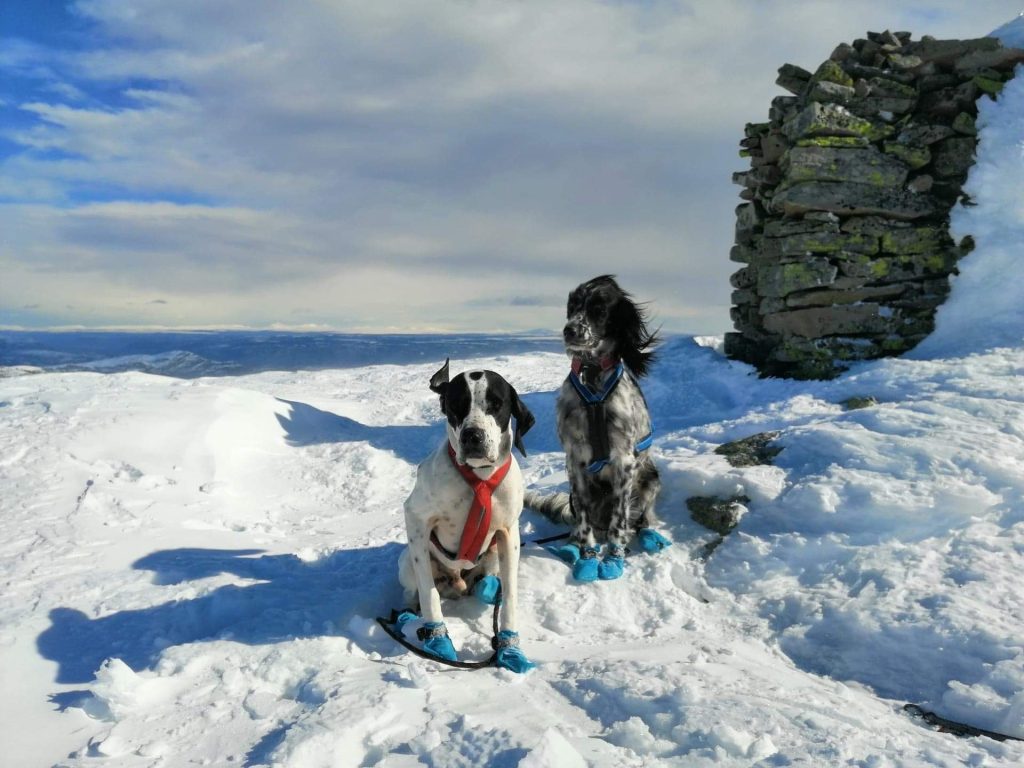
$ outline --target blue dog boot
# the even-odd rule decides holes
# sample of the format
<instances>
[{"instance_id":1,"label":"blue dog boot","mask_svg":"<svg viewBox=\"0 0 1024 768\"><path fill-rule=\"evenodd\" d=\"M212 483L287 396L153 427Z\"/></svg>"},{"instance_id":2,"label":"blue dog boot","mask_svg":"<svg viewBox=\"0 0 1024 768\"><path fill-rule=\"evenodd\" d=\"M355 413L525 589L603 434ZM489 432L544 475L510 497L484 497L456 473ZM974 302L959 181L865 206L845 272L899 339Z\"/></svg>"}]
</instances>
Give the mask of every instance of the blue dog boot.
<instances>
[{"instance_id":1,"label":"blue dog boot","mask_svg":"<svg viewBox=\"0 0 1024 768\"><path fill-rule=\"evenodd\" d=\"M510 630L502 630L492 642L496 650L496 666L518 673L524 673L537 666L529 661L519 647L519 637L517 632Z\"/></svg>"},{"instance_id":2,"label":"blue dog boot","mask_svg":"<svg viewBox=\"0 0 1024 768\"><path fill-rule=\"evenodd\" d=\"M573 565L573 576L577 581L584 582L592 582L598 580L598 551L596 548L588 547L582 550L580 557Z\"/></svg>"},{"instance_id":3,"label":"blue dog boot","mask_svg":"<svg viewBox=\"0 0 1024 768\"><path fill-rule=\"evenodd\" d=\"M576 545L571 543L559 546L550 545L544 548L549 552L570 565L574 565L581 557L580 548Z\"/></svg>"},{"instance_id":4,"label":"blue dog boot","mask_svg":"<svg viewBox=\"0 0 1024 768\"><path fill-rule=\"evenodd\" d=\"M457 661L457 656L453 644L448 636L446 627L443 622L426 622L417 632L417 637L422 641L424 650L442 659L450 661Z\"/></svg>"},{"instance_id":5,"label":"blue dog boot","mask_svg":"<svg viewBox=\"0 0 1024 768\"><path fill-rule=\"evenodd\" d=\"M417 614L409 610L405 610L397 615L394 620L393 625L398 632L402 633L405 625L420 618Z\"/></svg>"},{"instance_id":6,"label":"blue dog boot","mask_svg":"<svg viewBox=\"0 0 1024 768\"><path fill-rule=\"evenodd\" d=\"M642 528L637 533L637 538L641 551L648 553L656 553L670 546L672 542L655 530L651 528Z\"/></svg>"},{"instance_id":7,"label":"blue dog boot","mask_svg":"<svg viewBox=\"0 0 1024 768\"><path fill-rule=\"evenodd\" d=\"M606 549L605 554L599 564L597 569L598 577L602 580L612 580L617 579L622 576L625 563L624 558L625 550L621 547L610 545Z\"/></svg>"},{"instance_id":8,"label":"blue dog boot","mask_svg":"<svg viewBox=\"0 0 1024 768\"><path fill-rule=\"evenodd\" d=\"M501 584L499 579L493 575L486 575L478 580L473 587L473 593L476 598L482 602L489 605L494 605L500 603L500 596Z\"/></svg>"}]
</instances>

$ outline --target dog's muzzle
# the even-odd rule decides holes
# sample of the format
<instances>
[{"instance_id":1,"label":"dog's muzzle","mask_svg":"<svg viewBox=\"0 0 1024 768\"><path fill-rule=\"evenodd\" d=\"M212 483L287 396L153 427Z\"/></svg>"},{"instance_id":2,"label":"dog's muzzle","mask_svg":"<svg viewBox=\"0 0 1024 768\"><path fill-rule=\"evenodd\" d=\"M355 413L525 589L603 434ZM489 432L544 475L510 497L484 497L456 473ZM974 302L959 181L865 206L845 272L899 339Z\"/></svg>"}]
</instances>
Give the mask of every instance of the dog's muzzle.
<instances>
[{"instance_id":1,"label":"dog's muzzle","mask_svg":"<svg viewBox=\"0 0 1024 768\"><path fill-rule=\"evenodd\" d=\"M462 429L459 438L460 446L462 454L465 458L480 459L491 459L487 452L487 443L486 434L483 429L476 427L466 427Z\"/></svg>"},{"instance_id":2,"label":"dog's muzzle","mask_svg":"<svg viewBox=\"0 0 1024 768\"><path fill-rule=\"evenodd\" d=\"M579 323L573 322L568 322L563 329L563 338L566 345L577 347L584 347L589 346L591 339L589 329L585 326Z\"/></svg>"}]
</instances>

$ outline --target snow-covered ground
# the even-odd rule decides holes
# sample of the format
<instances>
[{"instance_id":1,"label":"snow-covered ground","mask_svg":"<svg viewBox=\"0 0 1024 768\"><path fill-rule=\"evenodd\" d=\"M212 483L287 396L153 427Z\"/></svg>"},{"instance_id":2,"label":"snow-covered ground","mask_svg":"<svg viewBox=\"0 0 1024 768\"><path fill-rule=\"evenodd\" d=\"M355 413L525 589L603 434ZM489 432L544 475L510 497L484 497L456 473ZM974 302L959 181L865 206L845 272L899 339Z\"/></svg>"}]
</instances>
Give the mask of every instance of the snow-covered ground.
<instances>
[{"instance_id":1,"label":"snow-covered ground","mask_svg":"<svg viewBox=\"0 0 1024 768\"><path fill-rule=\"evenodd\" d=\"M395 570L402 534L400 507L412 484L415 464L442 436L434 397L425 386L437 363L184 381L139 373L45 373L5 379L0 387L3 503L0 725L10 765L133 765L239 764L244 765L573 765L710 764L1019 765L1024 747L936 734L905 717L900 705L911 700L983 727L1024 736L1024 617L1018 587L1024 550L1024 348L1000 349L966 358L885 361L828 384L763 381L691 339L672 340L647 391L662 432L655 451L667 482L659 511L676 546L659 556L634 556L622 581L579 586L546 551L528 547L521 566L523 645L541 667L531 674L451 671L404 654L371 620L400 602ZM506 371L539 417L525 465L530 483L562 481L550 412L565 360L555 353L459 361ZM738 492L750 496L750 514L706 562L700 552L712 536L687 519L687 496ZM778 467L735 469L710 451L717 443L766 429L783 429ZM489 615L481 606L449 605L455 642L466 656L484 655ZM847 413L836 403L852 395L875 395L879 406ZM523 523L529 537L551 529L527 513Z\"/></svg>"},{"instance_id":2,"label":"snow-covered ground","mask_svg":"<svg viewBox=\"0 0 1024 768\"><path fill-rule=\"evenodd\" d=\"M577 585L563 564L538 547L527 547L520 567L523 648L540 666L529 674L454 671L403 653L372 621L401 602L395 567L403 538L401 503L412 486L416 464L445 434L427 380L443 360L188 379L134 372L43 372L25 366L0 379L0 756L4 766L364 765L513 766L753 765L1020 766L1024 744L939 734L904 715L909 701L978 727L1024 736L1024 364L1024 323L1016 272L1024 222L1019 192L1024 160L1024 76L982 109L981 156L969 183L978 207L957 213L956 229L977 239L934 335L909 358L864 364L832 383L758 380L746 366L722 359L713 340L672 339L645 388L660 432L653 452L666 481L658 511L675 546L658 556L632 556L621 581ZM538 418L523 465L529 484L556 485L564 481L553 426L553 394L567 370L563 355L541 351L485 353L452 339L453 369L490 366L514 383ZM702 553L713 536L688 519L688 496L741 494L751 499L738 528L706 559ZM769 429L782 431L776 466L739 469L712 452L716 444ZM487 653L489 612L470 600L446 606L454 641L465 658ZM864 410L844 411L842 399L871 395L880 402ZM522 522L528 539L552 530L528 512ZM175 357L142 360L153 368Z\"/></svg>"}]
</instances>

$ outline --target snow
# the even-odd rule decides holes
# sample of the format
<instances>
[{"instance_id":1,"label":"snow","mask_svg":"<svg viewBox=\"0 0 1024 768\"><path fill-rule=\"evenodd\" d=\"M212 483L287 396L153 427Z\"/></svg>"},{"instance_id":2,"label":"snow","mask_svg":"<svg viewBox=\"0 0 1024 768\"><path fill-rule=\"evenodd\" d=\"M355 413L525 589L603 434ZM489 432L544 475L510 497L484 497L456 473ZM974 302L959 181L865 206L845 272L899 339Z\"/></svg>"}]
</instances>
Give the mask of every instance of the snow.
<instances>
[{"instance_id":1,"label":"snow","mask_svg":"<svg viewBox=\"0 0 1024 768\"><path fill-rule=\"evenodd\" d=\"M401 601L395 569L403 535L400 510L418 462L444 434L427 381L439 362L186 380L140 373L40 373L5 379L0 386L4 532L0 549L5 593L0 634L4 745L14 765L184 765L193 762L251 765L738 765L763 764L1016 765L1024 758L1020 745L939 735L904 716L900 705L908 700L982 727L1024 735L1022 612L1016 589L1024 545L1024 349L1006 349L960 358L884 361L825 384L763 380L691 339L673 339L647 389L661 432L654 451L666 481L658 509L676 546L658 556L632 556L622 581L578 586L562 563L535 546L523 552L520 603L524 648L541 667L525 677L501 671L455 672L407 655L371 620ZM564 483L550 412L566 363L558 353L530 353L453 361L453 369L481 365L506 372L539 417L523 467L531 484ZM710 493L748 495L750 512L708 560L700 559L712 535L687 519L685 498ZM777 467L733 468L712 451L717 443L767 429L783 430ZM487 653L489 610L467 601L446 606L455 643L466 658ZM881 400L874 408L844 412L837 402L864 393ZM550 532L550 525L527 513L522 520L526 537Z\"/></svg>"},{"instance_id":2,"label":"snow","mask_svg":"<svg viewBox=\"0 0 1024 768\"><path fill-rule=\"evenodd\" d=\"M716 765L1013 766L1024 764L1024 744L938 734L902 713L907 701L975 726L1024 737L1024 605L1018 596L1024 549L1024 327L1009 261L1024 232L1017 191L1024 133L1024 77L982 109L980 152L969 185L978 206L956 212L956 232L977 238L933 335L912 357L861 364L831 383L763 380L720 354L720 338L671 338L645 388L659 431L653 452L665 480L657 510L675 546L658 555L632 555L621 581L574 584L565 565L537 546L526 546L519 571L522 648L540 667L524 676L498 670L461 673L406 654L372 620L401 603L395 564L404 538L400 505L413 485L415 466L445 435L428 379L449 353L453 370L485 366L505 373L538 417L523 465L528 484L558 488L566 482L553 425L554 394L566 372L565 356L523 340L432 338L426 345L407 338L370 339L345 362L342 347L330 347L333 368L267 371L235 337L203 338L223 356L174 347L233 369L234 375L203 376L170 350L99 351L90 370L66 371L67 353L12 360L0 380L0 566L0 735L5 765L556 766ZM684 501L692 495L742 495L751 499L736 530L708 556L714 536L689 519ZM464 601L444 605L454 641L464 659L488 653L490 608ZM721 442L779 429L776 465L734 468L712 450ZM277 359L314 360L302 334L275 340ZM555 530L528 512L521 521L526 540ZM842 400L869 394L879 404L846 412ZM121 368L178 366L173 377ZM375 345L383 363L364 362Z\"/></svg>"},{"instance_id":3,"label":"snow","mask_svg":"<svg viewBox=\"0 0 1024 768\"><path fill-rule=\"evenodd\" d=\"M1024 11L1022 13L993 32L990 36L999 38L1006 47L1024 47Z\"/></svg>"}]
</instances>

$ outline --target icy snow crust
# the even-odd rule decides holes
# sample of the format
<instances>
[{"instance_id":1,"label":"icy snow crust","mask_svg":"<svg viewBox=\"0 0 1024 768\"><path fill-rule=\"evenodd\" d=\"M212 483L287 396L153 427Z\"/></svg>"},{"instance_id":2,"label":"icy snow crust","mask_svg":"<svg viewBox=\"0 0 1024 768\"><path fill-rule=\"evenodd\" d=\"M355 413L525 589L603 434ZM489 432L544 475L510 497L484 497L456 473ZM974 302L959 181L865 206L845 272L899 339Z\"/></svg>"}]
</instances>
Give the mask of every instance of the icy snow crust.
<instances>
[{"instance_id":1,"label":"icy snow crust","mask_svg":"<svg viewBox=\"0 0 1024 768\"><path fill-rule=\"evenodd\" d=\"M540 666L530 674L453 671L403 653L372 621L401 601L395 571L403 536L401 503L412 486L416 466L445 433L426 381L442 361L186 380L139 373L51 373L25 369L0 380L0 570L5 600L0 604L0 727L4 765L524 766L1024 765L1024 745L936 734L901 713L907 700L984 728L1024 737L1024 376L1024 347L1014 279L993 280L1024 231L1018 189L1024 77L1016 79L998 103L984 106L976 207L957 220L979 240L921 359L868 363L829 383L763 381L717 354L710 339L668 342L646 390L660 434L653 450L666 484L658 509L675 546L659 556L631 556L619 582L574 584L565 565L535 546L523 550L520 604L523 647ZM538 417L524 465L528 483L557 487L565 482L553 427L553 399L567 366L559 353L528 351L453 360L453 369L488 367L506 373ZM700 555L712 536L687 518L687 496L741 494L752 500L737 530L705 561ZM777 466L735 469L712 452L715 444L771 429L783 430ZM453 639L464 658L487 653L488 609L466 601L445 604ZM966 355L968 335L992 322L1000 344ZM864 394L880 404L847 413L837 403ZM552 528L526 513L524 537L549 533Z\"/></svg>"}]
</instances>

